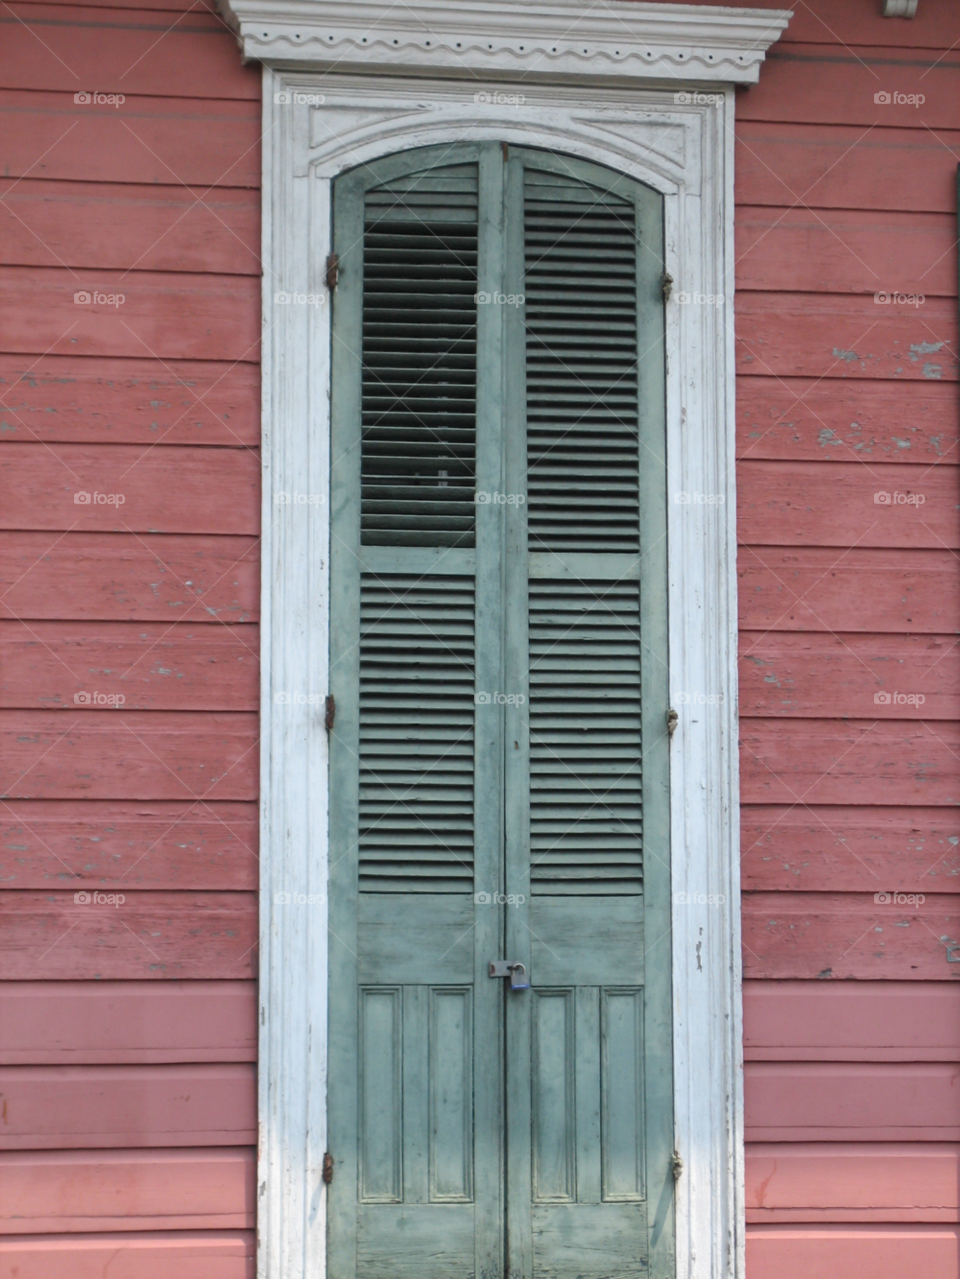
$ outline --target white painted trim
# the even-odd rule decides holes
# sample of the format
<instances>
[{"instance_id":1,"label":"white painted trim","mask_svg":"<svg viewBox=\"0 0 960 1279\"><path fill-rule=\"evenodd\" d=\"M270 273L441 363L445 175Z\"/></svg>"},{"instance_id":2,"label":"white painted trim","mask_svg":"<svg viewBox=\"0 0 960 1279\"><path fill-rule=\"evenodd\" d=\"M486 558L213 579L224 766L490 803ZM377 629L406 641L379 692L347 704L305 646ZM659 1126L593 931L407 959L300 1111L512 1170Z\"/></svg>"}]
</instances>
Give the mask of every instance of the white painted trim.
<instances>
[{"instance_id":1,"label":"white painted trim","mask_svg":"<svg viewBox=\"0 0 960 1279\"><path fill-rule=\"evenodd\" d=\"M670 682L681 720L671 748L671 849L674 892L722 898L720 905L673 905L674 1039L676 1140L684 1170L677 1187L678 1279L741 1279L744 1235L736 673L733 286L733 92L702 83L723 97L719 107L662 87L523 84L523 102L508 106L475 99L475 81L393 79L267 67L264 73L264 222L262 714L259 1258L259 1279L317 1279L325 1273L325 1203L321 1171L325 1140L327 915L322 905L293 910L277 901L278 892L324 893L327 873L327 746L323 720L328 638L329 327L323 273L330 242L330 181L342 169L400 149L457 140L492 138L559 150L617 168L664 193L667 267L675 282L666 325L669 493L717 494L717 504L671 502L669 512ZM726 694L722 705L682 705L681 693ZM275 504L278 492L322 495L320 504ZM321 297L320 304L274 304L280 291ZM682 294L726 295L722 306L680 302ZM314 694L313 704L277 704L280 692ZM322 105L283 100L286 94L322 95Z\"/></svg>"},{"instance_id":2,"label":"white painted trim","mask_svg":"<svg viewBox=\"0 0 960 1279\"><path fill-rule=\"evenodd\" d=\"M425 75L452 73L460 75L589 75L756 83L766 49L783 33L792 14L788 11L603 0L589 5L582 0L487 0L481 5L457 5L444 0L261 0L223 0L224 14L239 36L245 57L278 64L305 63L344 72L376 66Z\"/></svg>"}]
</instances>

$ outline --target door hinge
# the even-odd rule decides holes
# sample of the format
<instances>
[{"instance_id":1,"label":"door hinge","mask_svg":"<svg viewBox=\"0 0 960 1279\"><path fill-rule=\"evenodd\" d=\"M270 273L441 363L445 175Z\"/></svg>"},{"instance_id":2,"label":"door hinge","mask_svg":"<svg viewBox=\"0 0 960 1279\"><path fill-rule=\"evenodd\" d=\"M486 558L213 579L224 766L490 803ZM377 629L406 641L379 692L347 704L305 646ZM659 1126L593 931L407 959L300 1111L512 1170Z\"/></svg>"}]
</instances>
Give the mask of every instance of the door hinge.
<instances>
[{"instance_id":1,"label":"door hinge","mask_svg":"<svg viewBox=\"0 0 960 1279\"><path fill-rule=\"evenodd\" d=\"M325 698L325 705L324 724L328 732L332 731L334 726L336 709L334 695L328 694Z\"/></svg>"},{"instance_id":2,"label":"door hinge","mask_svg":"<svg viewBox=\"0 0 960 1279\"><path fill-rule=\"evenodd\" d=\"M335 291L338 285L339 267L339 256L335 253L330 253L326 260L326 285L329 292Z\"/></svg>"},{"instance_id":3,"label":"door hinge","mask_svg":"<svg viewBox=\"0 0 960 1279\"><path fill-rule=\"evenodd\" d=\"M683 1171L683 1161L678 1151L674 1150L672 1157L672 1170L674 1179L678 1180Z\"/></svg>"},{"instance_id":4,"label":"door hinge","mask_svg":"<svg viewBox=\"0 0 960 1279\"><path fill-rule=\"evenodd\" d=\"M672 708L668 710L666 717L667 728L669 737L672 738L677 727L679 718L677 711Z\"/></svg>"},{"instance_id":5,"label":"door hinge","mask_svg":"<svg viewBox=\"0 0 960 1279\"><path fill-rule=\"evenodd\" d=\"M669 272L664 272L662 278L662 289L663 297L665 301L670 298L674 281L672 276Z\"/></svg>"},{"instance_id":6,"label":"door hinge","mask_svg":"<svg viewBox=\"0 0 960 1279\"><path fill-rule=\"evenodd\" d=\"M334 1162L332 1154L329 1151L324 1154L322 1165L322 1179L324 1183L328 1185L332 1182L333 1176Z\"/></svg>"}]
</instances>

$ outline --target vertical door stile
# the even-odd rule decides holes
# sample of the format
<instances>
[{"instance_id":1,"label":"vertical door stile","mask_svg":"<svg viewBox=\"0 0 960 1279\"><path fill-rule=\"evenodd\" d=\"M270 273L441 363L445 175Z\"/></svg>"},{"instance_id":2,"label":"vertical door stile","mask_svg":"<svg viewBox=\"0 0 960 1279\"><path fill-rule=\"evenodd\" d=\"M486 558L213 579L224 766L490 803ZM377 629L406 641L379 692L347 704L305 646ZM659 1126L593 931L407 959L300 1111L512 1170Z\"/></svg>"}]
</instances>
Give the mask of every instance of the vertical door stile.
<instances>
[{"instance_id":1,"label":"vertical door stile","mask_svg":"<svg viewBox=\"0 0 960 1279\"><path fill-rule=\"evenodd\" d=\"M475 1035L478 1056L475 1087L476 1175L476 1279L498 1279L503 1272L504 1171L503 1166L503 1061L502 984L489 979L486 965L500 955L503 944L501 912L495 901L503 889L503 757L502 716L494 694L501 688L502 668L500 614L500 511L495 501L476 501L476 696L475 871L474 896L476 1018ZM497 305L478 303L477 432L477 497L492 496L502 487L501 445L503 426L501 387L504 349ZM495 297L503 288L503 177L500 145L492 143L480 146L479 189L478 296Z\"/></svg>"}]
</instances>

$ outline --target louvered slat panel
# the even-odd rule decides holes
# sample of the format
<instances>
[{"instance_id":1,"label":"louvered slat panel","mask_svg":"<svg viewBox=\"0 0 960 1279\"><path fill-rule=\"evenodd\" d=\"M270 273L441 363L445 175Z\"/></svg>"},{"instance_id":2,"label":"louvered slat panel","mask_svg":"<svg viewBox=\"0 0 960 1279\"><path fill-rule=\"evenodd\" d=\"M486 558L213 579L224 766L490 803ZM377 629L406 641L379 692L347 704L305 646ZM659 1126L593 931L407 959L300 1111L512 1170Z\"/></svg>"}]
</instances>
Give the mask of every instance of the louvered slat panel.
<instances>
[{"instance_id":1,"label":"louvered slat panel","mask_svg":"<svg viewBox=\"0 0 960 1279\"><path fill-rule=\"evenodd\" d=\"M360 803L359 852L361 892L472 892L473 886L474 690L474 590L472 578L428 575L423 577L363 574L361 581L360 709Z\"/></svg>"},{"instance_id":2,"label":"louvered slat panel","mask_svg":"<svg viewBox=\"0 0 960 1279\"><path fill-rule=\"evenodd\" d=\"M537 894L636 894L642 891L639 587L636 582L583 583L534 579L530 580L530 729L531 889Z\"/></svg>"},{"instance_id":3,"label":"louvered slat panel","mask_svg":"<svg viewBox=\"0 0 960 1279\"><path fill-rule=\"evenodd\" d=\"M362 409L362 538L364 545L473 546L475 470L478 165L462 163L404 176L365 194Z\"/></svg>"},{"instance_id":4,"label":"louvered slat panel","mask_svg":"<svg viewBox=\"0 0 960 1279\"><path fill-rule=\"evenodd\" d=\"M529 543L532 550L633 551L638 547L638 427L636 251L636 217L634 204L611 193L567 177L527 168L524 177L524 213L528 484L527 504Z\"/></svg>"}]
</instances>

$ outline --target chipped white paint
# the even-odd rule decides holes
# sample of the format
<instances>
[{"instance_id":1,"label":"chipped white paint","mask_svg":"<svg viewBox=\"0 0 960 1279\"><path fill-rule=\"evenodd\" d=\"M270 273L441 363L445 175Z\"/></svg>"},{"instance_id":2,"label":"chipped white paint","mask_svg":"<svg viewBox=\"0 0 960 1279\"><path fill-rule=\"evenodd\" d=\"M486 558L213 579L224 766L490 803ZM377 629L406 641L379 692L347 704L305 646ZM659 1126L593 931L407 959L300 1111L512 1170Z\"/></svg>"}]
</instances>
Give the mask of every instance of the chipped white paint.
<instances>
[{"instance_id":1,"label":"chipped white paint","mask_svg":"<svg viewBox=\"0 0 960 1279\"><path fill-rule=\"evenodd\" d=\"M329 306L275 303L277 292L325 295L324 266L330 243L330 180L343 169L394 151L446 141L491 138L556 149L615 168L655 187L665 198L667 268L674 279L666 326L669 489L716 496L711 503L669 503L671 690L681 718L671 746L672 873L675 893L695 894L694 902L673 907L673 948L676 1143L684 1168L677 1184L677 1250L679 1279L729 1279L743 1274L743 1189L736 675L733 286L733 93L724 91L716 81L703 76L698 89L721 97L719 107L666 87L625 85L616 70L589 85L524 82L522 103L505 108L475 99L477 80L433 80L265 68L263 115L263 478L260 1141L258 1213L260 1279L317 1279L325 1274L325 1201L321 1172L325 1142L327 917L323 908L289 908L276 899L283 892L323 893L327 874L327 756L322 704L277 704L277 692L325 693L328 642L327 504L276 505L277 491L328 492ZM701 14L741 15L744 27L758 12L631 4L630 11L662 10L706 42ZM315 38L334 6L303 3L297 8ZM680 693L726 694L721 703L681 705ZM725 295L722 306L682 302L682 294ZM256 6L236 0L237 25L245 32ZM767 10L763 50L780 30ZM243 36L249 56L264 56L247 35Z\"/></svg>"}]
</instances>

